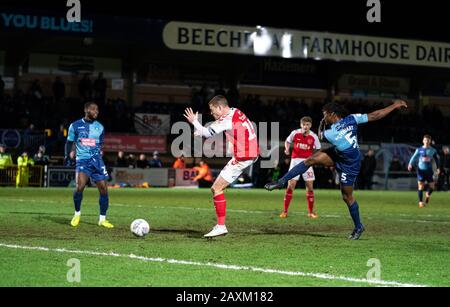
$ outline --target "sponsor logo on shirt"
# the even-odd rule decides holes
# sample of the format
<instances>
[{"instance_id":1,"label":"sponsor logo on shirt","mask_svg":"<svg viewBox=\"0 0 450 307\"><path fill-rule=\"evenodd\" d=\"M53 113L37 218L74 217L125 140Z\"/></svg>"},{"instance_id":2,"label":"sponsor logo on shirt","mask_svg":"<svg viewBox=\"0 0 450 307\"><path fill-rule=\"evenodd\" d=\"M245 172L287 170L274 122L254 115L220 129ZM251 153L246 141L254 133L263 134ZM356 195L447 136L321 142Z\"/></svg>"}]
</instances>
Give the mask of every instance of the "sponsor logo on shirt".
<instances>
[{"instance_id":1,"label":"sponsor logo on shirt","mask_svg":"<svg viewBox=\"0 0 450 307\"><path fill-rule=\"evenodd\" d=\"M81 145L91 147L95 147L96 145L96 140L92 138L80 138Z\"/></svg>"}]
</instances>

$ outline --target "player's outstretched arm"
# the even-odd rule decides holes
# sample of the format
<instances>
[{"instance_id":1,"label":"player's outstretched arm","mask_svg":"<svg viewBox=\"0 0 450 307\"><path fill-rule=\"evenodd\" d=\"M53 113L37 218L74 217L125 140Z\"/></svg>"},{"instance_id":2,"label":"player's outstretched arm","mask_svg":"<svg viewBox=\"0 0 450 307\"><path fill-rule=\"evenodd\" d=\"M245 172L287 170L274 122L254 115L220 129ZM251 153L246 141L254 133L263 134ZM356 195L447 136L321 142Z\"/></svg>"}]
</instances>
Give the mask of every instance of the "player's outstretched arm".
<instances>
[{"instance_id":1,"label":"player's outstretched arm","mask_svg":"<svg viewBox=\"0 0 450 307\"><path fill-rule=\"evenodd\" d=\"M189 122L195 126L196 132L193 134L201 136L208 138L212 137L212 133L198 121L198 112L194 113L195 112L191 109L193 108L186 108L185 111L184 116L188 121Z\"/></svg>"},{"instance_id":2,"label":"player's outstretched arm","mask_svg":"<svg viewBox=\"0 0 450 307\"><path fill-rule=\"evenodd\" d=\"M407 108L408 107L405 101L403 100L397 99L389 106L385 108L377 110L373 112L368 114L368 121L374 121L379 120L383 118L393 111L397 109L403 108Z\"/></svg>"}]
</instances>

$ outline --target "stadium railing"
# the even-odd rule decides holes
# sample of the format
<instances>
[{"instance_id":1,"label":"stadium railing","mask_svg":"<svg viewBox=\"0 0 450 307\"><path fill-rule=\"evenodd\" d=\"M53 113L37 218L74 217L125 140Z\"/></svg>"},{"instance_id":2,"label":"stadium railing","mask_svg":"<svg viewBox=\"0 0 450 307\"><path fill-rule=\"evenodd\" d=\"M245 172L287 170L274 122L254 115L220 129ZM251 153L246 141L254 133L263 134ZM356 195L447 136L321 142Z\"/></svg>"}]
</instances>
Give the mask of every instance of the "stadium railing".
<instances>
[{"instance_id":1,"label":"stadium railing","mask_svg":"<svg viewBox=\"0 0 450 307\"><path fill-rule=\"evenodd\" d=\"M17 166L11 166L13 167L8 167L4 169L0 169L0 186L16 186L16 178L18 170ZM43 166L38 165L36 166L29 166L29 179L28 186L35 187L43 187Z\"/></svg>"}]
</instances>

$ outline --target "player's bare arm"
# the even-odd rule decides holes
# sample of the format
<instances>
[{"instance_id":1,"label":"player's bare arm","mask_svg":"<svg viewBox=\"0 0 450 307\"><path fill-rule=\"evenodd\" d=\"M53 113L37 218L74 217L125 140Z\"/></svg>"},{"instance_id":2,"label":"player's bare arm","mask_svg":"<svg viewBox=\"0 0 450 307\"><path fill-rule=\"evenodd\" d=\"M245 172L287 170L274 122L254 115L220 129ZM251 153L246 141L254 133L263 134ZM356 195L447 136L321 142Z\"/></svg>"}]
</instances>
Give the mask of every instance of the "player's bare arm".
<instances>
[{"instance_id":1,"label":"player's bare arm","mask_svg":"<svg viewBox=\"0 0 450 307\"><path fill-rule=\"evenodd\" d=\"M288 156L290 155L290 149L291 143L290 143L286 141L285 142L285 149L284 153Z\"/></svg>"},{"instance_id":2,"label":"player's bare arm","mask_svg":"<svg viewBox=\"0 0 450 307\"><path fill-rule=\"evenodd\" d=\"M408 108L407 103L403 100L396 99L391 105L387 107L373 112L368 114L368 121L374 121L379 120L383 118L393 111L397 109Z\"/></svg>"}]
</instances>

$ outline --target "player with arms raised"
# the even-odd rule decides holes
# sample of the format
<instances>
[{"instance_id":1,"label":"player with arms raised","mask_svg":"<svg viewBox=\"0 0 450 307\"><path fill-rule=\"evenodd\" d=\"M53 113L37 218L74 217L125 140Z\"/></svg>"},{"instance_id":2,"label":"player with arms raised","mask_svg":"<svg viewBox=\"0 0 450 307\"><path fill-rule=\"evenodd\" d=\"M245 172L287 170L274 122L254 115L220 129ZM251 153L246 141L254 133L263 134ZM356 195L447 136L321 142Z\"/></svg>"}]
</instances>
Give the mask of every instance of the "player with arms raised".
<instances>
[{"instance_id":1,"label":"player with arms raised","mask_svg":"<svg viewBox=\"0 0 450 307\"><path fill-rule=\"evenodd\" d=\"M259 155L259 148L255 131L252 124L243 112L235 108L230 107L226 98L222 94L212 98L208 104L212 115L215 120L209 127L204 127L198 120L198 112L195 113L191 108L186 108L184 116L195 128L194 135L210 138L224 131L228 140L232 144L233 150L233 157L224 168L211 187L217 219L217 225L208 233L203 236L209 238L227 234L228 231L225 225L226 209L226 202L224 190L242 174L244 170L255 162Z\"/></svg>"}]
</instances>

